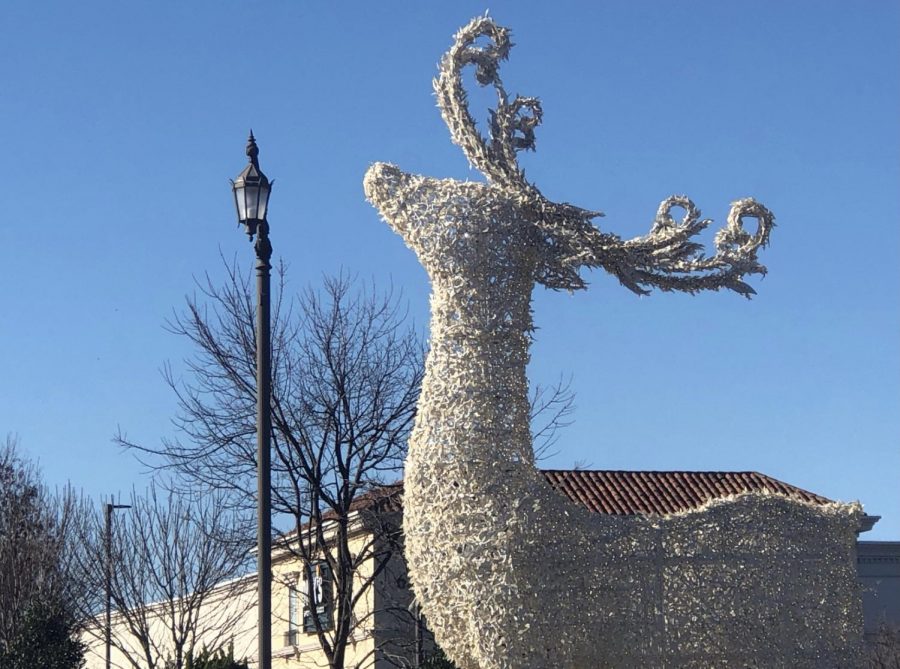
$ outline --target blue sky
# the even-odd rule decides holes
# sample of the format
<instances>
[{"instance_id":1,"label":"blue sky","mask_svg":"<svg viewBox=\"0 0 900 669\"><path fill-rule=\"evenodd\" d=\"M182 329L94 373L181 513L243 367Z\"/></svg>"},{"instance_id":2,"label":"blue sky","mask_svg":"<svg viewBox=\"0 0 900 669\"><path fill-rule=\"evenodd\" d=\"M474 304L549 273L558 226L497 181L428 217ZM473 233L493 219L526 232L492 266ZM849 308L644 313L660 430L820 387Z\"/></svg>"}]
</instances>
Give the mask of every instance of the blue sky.
<instances>
[{"instance_id":1,"label":"blue sky","mask_svg":"<svg viewBox=\"0 0 900 669\"><path fill-rule=\"evenodd\" d=\"M532 380L547 382L572 374L578 413L546 466L567 467L580 459L598 468L757 470L838 500L858 500L883 519L867 538L900 539L900 411L900 282L898 278L900 187L900 3L880 1L634 2L351 3L271 2L42 2L7 0L0 7L3 94L0 98L5 202L0 248L5 280L0 348L0 430L18 434L24 451L40 461L51 484L71 482L94 496L146 485L139 465L110 442L119 425L133 439L151 444L171 433L175 402L159 371L190 353L162 324L193 290L194 276L223 276L220 254L252 263L250 246L235 223L228 179L243 169L245 134L254 127L264 171L277 180L269 212L275 253L290 265L290 284L298 289L344 269L403 290L417 324L427 325L427 279L414 258L363 199L361 179L369 163L380 160L436 177L478 178L449 139L430 90L437 62L457 27L486 10L514 31L515 48L502 72L508 91L542 97L545 113L535 153L521 157L528 174L550 198L606 212L602 228L629 237L647 232L660 200L683 192L720 225L732 200L753 195L775 212L778 225L762 258L770 270L751 303L731 294L634 296L601 272L592 273L590 289L575 295L536 291Z\"/></svg>"}]
</instances>

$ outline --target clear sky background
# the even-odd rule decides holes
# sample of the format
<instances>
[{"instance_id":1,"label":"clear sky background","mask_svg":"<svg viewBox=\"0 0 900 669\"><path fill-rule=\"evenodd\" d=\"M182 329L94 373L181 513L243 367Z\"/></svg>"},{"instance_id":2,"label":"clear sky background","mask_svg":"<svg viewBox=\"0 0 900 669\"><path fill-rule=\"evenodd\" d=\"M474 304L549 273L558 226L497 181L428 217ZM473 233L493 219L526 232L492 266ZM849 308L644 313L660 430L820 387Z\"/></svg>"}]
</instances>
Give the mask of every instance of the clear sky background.
<instances>
[{"instance_id":1,"label":"clear sky background","mask_svg":"<svg viewBox=\"0 0 900 669\"><path fill-rule=\"evenodd\" d=\"M535 153L521 156L528 174L550 198L606 212L601 227L628 237L648 231L660 200L684 192L720 226L733 199L753 195L776 213L778 226L763 257L770 271L752 302L733 294L634 296L601 272L592 273L590 289L573 295L536 291L532 379L544 383L572 374L578 410L547 466L568 468L577 460L608 469L756 470L838 500L861 500L868 512L885 517L866 538L900 539L900 276L900 2L814 0L735 2L386 2L42 2L6 0L0 6L2 168L0 380L0 430L18 434L23 451L40 461L50 484L71 482L93 496L145 486L141 465L110 442L118 427L145 444L171 434L175 402L159 371L167 360L178 368L189 349L162 326L204 272L222 278L220 254L252 264L252 248L236 224L228 179L243 169L246 131L257 132L262 169L277 181L269 210L275 254L289 263L291 287L300 289L342 269L402 289L418 325L427 326L428 287L424 270L363 199L361 181L368 164L381 159L430 176L478 179L449 138L430 93L437 62L457 28L486 9L514 32L515 49L501 73L509 91L543 98L545 113Z\"/></svg>"}]
</instances>

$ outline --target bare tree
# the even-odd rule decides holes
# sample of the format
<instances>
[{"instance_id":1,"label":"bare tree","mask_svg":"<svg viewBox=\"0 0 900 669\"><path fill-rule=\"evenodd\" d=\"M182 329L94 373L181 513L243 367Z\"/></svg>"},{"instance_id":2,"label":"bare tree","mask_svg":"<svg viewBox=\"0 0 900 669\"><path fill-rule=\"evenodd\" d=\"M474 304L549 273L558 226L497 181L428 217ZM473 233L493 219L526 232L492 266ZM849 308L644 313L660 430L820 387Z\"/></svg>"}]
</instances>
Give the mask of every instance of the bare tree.
<instances>
[{"instance_id":1,"label":"bare tree","mask_svg":"<svg viewBox=\"0 0 900 669\"><path fill-rule=\"evenodd\" d=\"M183 669L188 657L204 649L215 651L228 645L255 600L244 595L253 585L239 576L247 570L248 551L240 514L221 503L220 494L190 498L170 492L161 493L152 485L145 496L131 495L130 506L116 517L109 536L111 563L110 596L115 612L111 643L133 669ZM105 601L107 557L105 515L99 511L85 518L81 525L82 548L78 567L79 578L95 596L84 601L82 611L85 633L94 639L93 647L101 653L105 642Z\"/></svg>"},{"instance_id":2,"label":"bare tree","mask_svg":"<svg viewBox=\"0 0 900 669\"><path fill-rule=\"evenodd\" d=\"M274 546L297 557L307 578L291 585L300 589L307 608L306 627L314 631L331 668L345 667L346 647L355 629L372 626L360 618L360 606L397 549L400 518L387 512L397 496L386 486L399 478L423 373L424 347L416 331L405 323L405 313L394 294L382 294L345 276L326 278L321 291L305 290L291 300L285 297L283 267L279 270L272 311L272 504L281 533ZM255 300L246 277L231 265L227 284L219 289L208 279L201 289L205 303L189 298L186 311L170 322L171 330L197 346L183 381L168 367L165 376L178 397L180 410L175 423L182 437L154 449L132 443L120 435L120 444L163 457L150 465L174 470L187 485L201 484L228 493L231 501L240 508L253 508L256 470L256 344L254 326Z\"/></svg>"},{"instance_id":3,"label":"bare tree","mask_svg":"<svg viewBox=\"0 0 900 669\"><path fill-rule=\"evenodd\" d=\"M16 641L30 615L32 622L36 611L50 612L58 623L74 635L75 628L73 609L83 595L80 583L72 578L70 558L74 550L73 531L77 501L73 491L68 488L59 493L51 493L42 482L37 466L19 454L15 437L7 436L5 443L0 449L0 658L4 655Z\"/></svg>"},{"instance_id":4,"label":"bare tree","mask_svg":"<svg viewBox=\"0 0 900 669\"><path fill-rule=\"evenodd\" d=\"M558 441L561 430L573 423L572 415L575 409L571 376L567 379L562 377L554 384L549 386L537 384L532 388L529 399L529 415L535 460L539 462L554 457L558 453L551 450Z\"/></svg>"},{"instance_id":5,"label":"bare tree","mask_svg":"<svg viewBox=\"0 0 900 669\"><path fill-rule=\"evenodd\" d=\"M900 626L883 623L871 637L866 639L865 650L866 655L864 666L873 669L900 669Z\"/></svg>"}]
</instances>

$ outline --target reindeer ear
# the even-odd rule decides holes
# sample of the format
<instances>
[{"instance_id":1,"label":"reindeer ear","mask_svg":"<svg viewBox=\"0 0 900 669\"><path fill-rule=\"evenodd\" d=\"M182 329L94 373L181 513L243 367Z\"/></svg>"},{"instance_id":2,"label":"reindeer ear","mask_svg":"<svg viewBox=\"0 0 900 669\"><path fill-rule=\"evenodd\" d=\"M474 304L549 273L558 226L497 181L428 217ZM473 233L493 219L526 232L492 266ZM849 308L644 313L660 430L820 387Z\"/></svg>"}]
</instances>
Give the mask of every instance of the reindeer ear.
<instances>
[{"instance_id":1,"label":"reindeer ear","mask_svg":"<svg viewBox=\"0 0 900 669\"><path fill-rule=\"evenodd\" d=\"M462 148L471 165L483 173L491 182L518 190L527 189L527 184L517 162L516 153L521 150L535 150L535 128L541 123L542 111L538 98L518 97L510 102L499 75L500 64L507 59L512 45L507 28L496 25L488 16L474 19L456 34L454 44L441 60L439 77L433 81L439 107L451 134L452 141ZM469 65L474 65L476 81L483 86L492 85L497 92L498 102L497 109L490 111L490 143L481 135L469 111L467 96L462 83L462 70ZM476 41L484 36L491 41L485 46L476 45Z\"/></svg>"}]
</instances>

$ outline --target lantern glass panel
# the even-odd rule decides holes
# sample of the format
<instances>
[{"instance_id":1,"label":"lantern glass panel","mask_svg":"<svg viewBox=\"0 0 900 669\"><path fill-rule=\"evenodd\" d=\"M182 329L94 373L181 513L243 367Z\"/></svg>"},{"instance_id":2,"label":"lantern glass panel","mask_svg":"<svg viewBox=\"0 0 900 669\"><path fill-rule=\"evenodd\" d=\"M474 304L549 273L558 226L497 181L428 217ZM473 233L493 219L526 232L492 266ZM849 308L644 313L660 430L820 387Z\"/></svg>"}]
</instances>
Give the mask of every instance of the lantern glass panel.
<instances>
[{"instance_id":1,"label":"lantern glass panel","mask_svg":"<svg viewBox=\"0 0 900 669\"><path fill-rule=\"evenodd\" d=\"M246 206L244 196L244 189L243 185L235 184L233 190L238 217L240 222L246 221Z\"/></svg>"},{"instance_id":2,"label":"lantern glass panel","mask_svg":"<svg viewBox=\"0 0 900 669\"><path fill-rule=\"evenodd\" d=\"M270 184L263 184L259 190L258 209L257 211L259 220L265 220L267 213L267 205L270 193Z\"/></svg>"},{"instance_id":3,"label":"lantern glass panel","mask_svg":"<svg viewBox=\"0 0 900 669\"><path fill-rule=\"evenodd\" d=\"M244 195L246 203L245 220L255 219L259 219L263 218L259 214L259 199L260 189L258 185L247 185L244 189Z\"/></svg>"}]
</instances>

